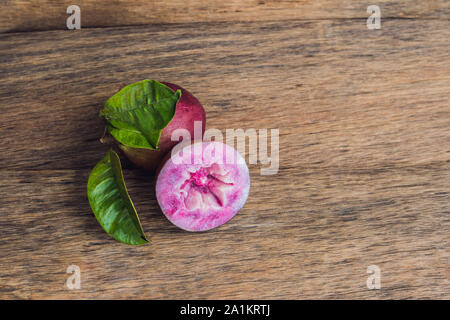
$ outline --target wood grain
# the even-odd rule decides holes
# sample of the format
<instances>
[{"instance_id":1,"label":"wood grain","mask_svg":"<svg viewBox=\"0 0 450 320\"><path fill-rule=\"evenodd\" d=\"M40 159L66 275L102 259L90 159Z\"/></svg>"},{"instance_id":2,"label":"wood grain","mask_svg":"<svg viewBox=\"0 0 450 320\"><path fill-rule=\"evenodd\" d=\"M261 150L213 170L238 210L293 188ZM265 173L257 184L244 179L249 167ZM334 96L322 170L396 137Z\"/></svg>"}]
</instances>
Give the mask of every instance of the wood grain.
<instances>
[{"instance_id":1,"label":"wood grain","mask_svg":"<svg viewBox=\"0 0 450 320\"><path fill-rule=\"evenodd\" d=\"M331 0L245 0L234 1L212 0L195 0L191 1L177 0L166 1L156 0L76 0L38 0L33 2L20 0L1 0L0 5L0 11L2 15L0 22L0 32L39 30L66 29L66 20L69 16L66 12L67 7L74 4L78 5L81 10L81 28L97 27L143 25L169 23L230 22L279 21L294 20L368 18L367 7L371 4L376 4L381 8L382 18L396 18L448 19L450 12L449 0L429 0L425 1L405 0L379 0L375 3L359 0L343 0L339 1Z\"/></svg>"},{"instance_id":2,"label":"wood grain","mask_svg":"<svg viewBox=\"0 0 450 320\"><path fill-rule=\"evenodd\" d=\"M450 216L450 108L448 103L450 84L450 31L448 19L383 19L381 30L367 30L364 19L237 23L219 22L78 30L0 34L0 151L0 233L0 298L75 298L79 299L106 298L192 298L291 299L314 298L394 299L405 298L450 298ZM171 225L157 209L152 176L125 165L125 179L151 244L133 248L113 241L100 228L88 206L85 191L89 171L108 149L97 141L103 132L103 124L97 115L104 101L124 85L145 77L179 83L196 95L207 109L207 128L280 128L280 171L274 176L260 176L260 164L250 166L252 182L250 198L242 211L229 223L209 233L186 233ZM374 263L382 269L382 290L368 290L366 268ZM66 289L66 268L73 263L81 267L81 290Z\"/></svg>"}]
</instances>

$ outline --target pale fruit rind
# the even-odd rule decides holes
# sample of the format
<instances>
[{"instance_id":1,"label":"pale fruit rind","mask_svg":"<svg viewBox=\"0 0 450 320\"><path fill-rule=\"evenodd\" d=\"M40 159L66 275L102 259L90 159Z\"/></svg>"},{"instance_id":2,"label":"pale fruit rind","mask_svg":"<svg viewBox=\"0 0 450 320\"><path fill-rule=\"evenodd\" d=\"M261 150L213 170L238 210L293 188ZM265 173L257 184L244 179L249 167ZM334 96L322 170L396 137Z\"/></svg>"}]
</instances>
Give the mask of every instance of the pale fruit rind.
<instances>
[{"instance_id":1,"label":"pale fruit rind","mask_svg":"<svg viewBox=\"0 0 450 320\"><path fill-rule=\"evenodd\" d=\"M161 210L172 223L181 228L188 231L206 231L219 226L229 221L244 205L248 197L250 188L250 180L249 171L244 159L234 148L220 142L198 142L183 148L171 156L160 169L156 184L156 195Z\"/></svg>"}]
</instances>

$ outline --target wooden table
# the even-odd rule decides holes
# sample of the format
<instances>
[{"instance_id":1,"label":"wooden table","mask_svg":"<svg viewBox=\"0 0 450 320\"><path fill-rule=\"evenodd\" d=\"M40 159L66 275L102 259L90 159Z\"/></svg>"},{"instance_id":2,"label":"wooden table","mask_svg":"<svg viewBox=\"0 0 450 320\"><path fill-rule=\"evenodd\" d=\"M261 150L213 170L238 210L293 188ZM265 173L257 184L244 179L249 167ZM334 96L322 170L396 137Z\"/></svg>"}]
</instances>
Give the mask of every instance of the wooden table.
<instances>
[{"instance_id":1,"label":"wooden table","mask_svg":"<svg viewBox=\"0 0 450 320\"><path fill-rule=\"evenodd\" d=\"M278 299L359 299L450 298L450 103L450 1L281 1L114 1L80 0L82 30L66 30L66 9L73 1L36 1L32 6L23 1L13 0L0 3L0 164L0 298L49 299L103 299L107 298L158 299L203 298ZM176 228L160 213L155 198L153 177L125 163L124 177L151 244L134 248L114 241L101 229L90 210L85 193L89 171L105 154L107 147L99 143L105 125L97 115L106 99L126 84L147 78L177 83L194 93L207 109L207 128L280 129L280 167L277 175L261 176L262 164L251 165L251 194L243 210L228 224L207 233L188 233ZM381 6L381 30L370 30L366 27L368 4ZM66 285L68 265L81 267L81 289L69 290ZM367 289L367 267L376 264L381 271L381 290Z\"/></svg>"}]
</instances>

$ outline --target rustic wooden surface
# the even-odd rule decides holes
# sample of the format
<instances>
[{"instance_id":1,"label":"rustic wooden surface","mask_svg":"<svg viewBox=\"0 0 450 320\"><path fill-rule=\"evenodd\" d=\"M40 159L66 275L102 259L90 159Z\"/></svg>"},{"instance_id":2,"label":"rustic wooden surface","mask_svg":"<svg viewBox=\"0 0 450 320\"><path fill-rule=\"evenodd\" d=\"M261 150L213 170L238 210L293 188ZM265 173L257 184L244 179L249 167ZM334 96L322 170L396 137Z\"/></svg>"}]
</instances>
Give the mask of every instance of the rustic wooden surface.
<instances>
[{"instance_id":1,"label":"rustic wooden surface","mask_svg":"<svg viewBox=\"0 0 450 320\"><path fill-rule=\"evenodd\" d=\"M74 4L80 6L83 27L129 26L170 23L239 22L334 19L367 18L366 8L371 4L376 4L382 9L384 18L420 19L448 18L450 11L448 0L429 0L425 1L405 0L378 0L374 3L360 0L230 0L226 1L220 0L151 0L86 0L34 0L30 5L30 1L16 0L0 0L2 19L0 19L0 32L61 29L66 29L67 7Z\"/></svg>"},{"instance_id":2,"label":"rustic wooden surface","mask_svg":"<svg viewBox=\"0 0 450 320\"><path fill-rule=\"evenodd\" d=\"M331 1L265 2L259 10L249 0L223 9L216 0L208 10L206 1L192 1L190 15L178 10L157 22L182 21L184 23L31 32L31 30L64 28L66 14L48 9L48 25L40 25L48 0L28 8L24 1L7 1L2 12L0 40L0 237L0 298L65 298L76 299L99 298L232 298L253 299L354 298L359 299L450 298L450 106L450 29L448 1L381 1L389 14L382 21L382 30L366 29L366 3L343 1L342 7ZM207 128L280 128L280 171L274 176L260 176L261 165L251 165L251 194L243 210L229 223L208 233L185 233L169 223L158 210L152 177L125 164L124 176L151 244L134 248L116 242L103 232L90 210L84 190L90 170L108 149L97 141L103 132L103 124L97 115L104 101L124 85L148 77L180 84L194 93L207 108ZM81 290L66 289L66 268L73 264L81 267ZM381 268L381 291L366 288L367 266L375 264ZM130 6L139 25L154 13L141 3L142 10ZM95 9L100 25L107 19L92 1L79 1ZM179 1L159 5L160 12L169 12ZM22 14L12 14L14 6L21 6ZM62 27L55 25L57 15L63 17ZM37 20L27 20L35 9ZM114 7L104 7L111 16ZM116 23L129 24L125 18Z\"/></svg>"}]
</instances>

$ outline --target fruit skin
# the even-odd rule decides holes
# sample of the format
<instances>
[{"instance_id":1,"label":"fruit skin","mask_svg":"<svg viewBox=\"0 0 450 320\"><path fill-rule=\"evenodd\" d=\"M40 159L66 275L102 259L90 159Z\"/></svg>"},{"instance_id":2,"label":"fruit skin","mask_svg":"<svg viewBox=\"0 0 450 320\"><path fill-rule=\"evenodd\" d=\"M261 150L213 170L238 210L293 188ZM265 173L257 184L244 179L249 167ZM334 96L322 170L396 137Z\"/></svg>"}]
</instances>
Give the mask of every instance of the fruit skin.
<instances>
[{"instance_id":1,"label":"fruit skin","mask_svg":"<svg viewBox=\"0 0 450 320\"><path fill-rule=\"evenodd\" d=\"M174 156L166 155L167 159L158 170L156 185L156 195L159 206L166 217L175 225L187 231L206 231L222 225L231 219L244 205L248 197L250 188L250 178L248 168L244 160L234 148L220 142L196 142L177 151L174 155L179 156L178 161ZM227 154L233 155L235 161L228 163L225 158ZM211 154L217 155L211 158Z\"/></svg>"},{"instance_id":2,"label":"fruit skin","mask_svg":"<svg viewBox=\"0 0 450 320\"><path fill-rule=\"evenodd\" d=\"M205 131L206 123L206 114L204 108L200 103L190 92L179 86L171 83L161 82L170 88L174 91L180 89L182 93L180 98L177 104L174 116L170 123L162 130L159 142L158 144L159 150L153 150L129 147L119 143L119 147L130 161L136 166L146 170L155 170L158 166L163 158L179 141L171 141L172 132L177 129L185 129L189 131L191 136L191 140L194 140L194 121L201 121L202 137Z\"/></svg>"}]
</instances>

